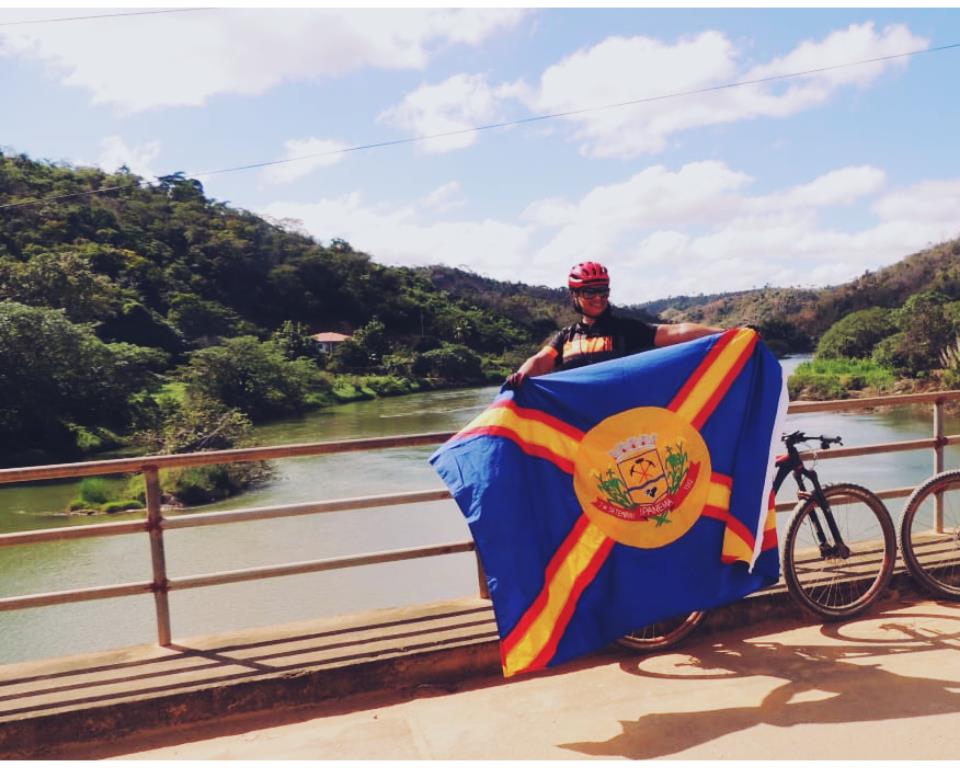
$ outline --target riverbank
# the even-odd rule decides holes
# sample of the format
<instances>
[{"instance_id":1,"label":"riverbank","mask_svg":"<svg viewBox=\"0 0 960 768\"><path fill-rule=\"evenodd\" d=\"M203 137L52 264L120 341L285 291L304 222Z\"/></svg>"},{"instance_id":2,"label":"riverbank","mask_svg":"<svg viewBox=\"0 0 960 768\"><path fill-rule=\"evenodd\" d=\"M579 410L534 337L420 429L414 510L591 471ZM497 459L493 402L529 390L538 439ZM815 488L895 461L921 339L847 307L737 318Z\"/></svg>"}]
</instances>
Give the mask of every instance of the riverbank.
<instances>
[{"instance_id":1,"label":"riverbank","mask_svg":"<svg viewBox=\"0 0 960 768\"><path fill-rule=\"evenodd\" d=\"M294 417L300 417L341 405L422 393L465 390L478 387L499 385L504 378L499 375L486 377L484 381L456 382L433 378L416 378L388 375L349 375L336 375L329 390L312 392L301 412ZM152 452L135 443L136 435L118 435L106 431L96 439L88 440L88 448L80 451L68 452L35 449L6 457L0 464L0 469L143 456ZM181 404L186 396L184 384L170 381L161 388L158 396ZM255 428L286 421L289 417L279 417L252 422Z\"/></svg>"}]
</instances>

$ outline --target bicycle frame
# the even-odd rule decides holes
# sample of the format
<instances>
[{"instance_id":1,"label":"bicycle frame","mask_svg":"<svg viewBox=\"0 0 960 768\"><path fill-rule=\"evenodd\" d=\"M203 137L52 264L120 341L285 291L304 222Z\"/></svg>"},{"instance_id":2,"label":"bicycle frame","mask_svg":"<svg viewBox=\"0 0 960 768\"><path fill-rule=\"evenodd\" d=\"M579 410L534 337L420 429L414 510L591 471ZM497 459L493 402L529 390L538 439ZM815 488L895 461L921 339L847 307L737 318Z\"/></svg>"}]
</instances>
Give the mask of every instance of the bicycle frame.
<instances>
[{"instance_id":1,"label":"bicycle frame","mask_svg":"<svg viewBox=\"0 0 960 768\"><path fill-rule=\"evenodd\" d=\"M835 544L829 543L822 524L817 514L811 516L822 557L834 556L844 558L849 557L850 553L849 547L844 542L828 501L823 492L817 473L813 470L806 468L795 446L787 443L787 455L776 458L775 464L777 471L773 483L773 492L775 497L786 478L792 474L798 487L798 495L800 499L813 498L822 512ZM812 485L812 491L808 491L804 483L805 477Z\"/></svg>"}]
</instances>

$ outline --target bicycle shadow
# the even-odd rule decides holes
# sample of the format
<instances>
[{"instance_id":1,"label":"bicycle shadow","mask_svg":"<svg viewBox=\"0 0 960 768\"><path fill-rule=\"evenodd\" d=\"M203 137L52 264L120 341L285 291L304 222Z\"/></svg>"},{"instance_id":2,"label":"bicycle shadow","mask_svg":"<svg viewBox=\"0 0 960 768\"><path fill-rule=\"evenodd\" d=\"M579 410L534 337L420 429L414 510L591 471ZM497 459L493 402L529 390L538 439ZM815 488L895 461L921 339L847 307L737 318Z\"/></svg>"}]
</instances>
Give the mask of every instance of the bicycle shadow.
<instances>
[{"instance_id":1,"label":"bicycle shadow","mask_svg":"<svg viewBox=\"0 0 960 768\"><path fill-rule=\"evenodd\" d=\"M906 639L887 642L875 639L856 644L844 640L844 646L795 644L738 638L716 642L686 651L690 660L681 666L692 667L692 676L685 670L675 675L644 671L645 659L624 661L620 666L627 673L644 677L698 680L698 696L711 696L702 686L732 677L773 677L787 680L754 705L689 712L650 713L634 721L620 721L622 733L606 741L570 743L557 745L586 755L643 759L665 757L762 724L785 728L799 724L828 724L877 721L960 712L960 680L910 676L889 671L874 663L864 663L864 659L945 648L960 650L960 633L917 632L894 615L880 628L902 632Z\"/></svg>"}]
</instances>

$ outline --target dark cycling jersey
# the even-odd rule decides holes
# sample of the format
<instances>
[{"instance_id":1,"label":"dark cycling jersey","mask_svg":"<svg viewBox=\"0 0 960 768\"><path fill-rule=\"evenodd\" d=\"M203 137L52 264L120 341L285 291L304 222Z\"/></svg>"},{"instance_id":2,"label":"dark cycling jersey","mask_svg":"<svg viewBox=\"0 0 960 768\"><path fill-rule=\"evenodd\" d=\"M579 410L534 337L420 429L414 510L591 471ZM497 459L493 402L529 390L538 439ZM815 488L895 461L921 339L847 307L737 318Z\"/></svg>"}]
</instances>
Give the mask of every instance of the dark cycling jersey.
<instances>
[{"instance_id":1,"label":"dark cycling jersey","mask_svg":"<svg viewBox=\"0 0 960 768\"><path fill-rule=\"evenodd\" d=\"M556 370L565 370L620 357L653 348L657 326L635 319L617 316L608 310L591 325L580 322L562 329L551 340L546 347L554 357Z\"/></svg>"}]
</instances>

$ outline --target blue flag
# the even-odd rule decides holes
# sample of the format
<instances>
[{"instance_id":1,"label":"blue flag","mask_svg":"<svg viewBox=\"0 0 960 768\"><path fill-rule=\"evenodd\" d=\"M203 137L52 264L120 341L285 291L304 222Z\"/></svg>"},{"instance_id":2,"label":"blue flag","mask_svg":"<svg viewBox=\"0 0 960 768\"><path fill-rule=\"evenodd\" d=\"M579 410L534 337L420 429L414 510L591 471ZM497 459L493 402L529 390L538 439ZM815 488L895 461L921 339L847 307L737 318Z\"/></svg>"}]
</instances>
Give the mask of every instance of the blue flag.
<instances>
[{"instance_id":1,"label":"blue flag","mask_svg":"<svg viewBox=\"0 0 960 768\"><path fill-rule=\"evenodd\" d=\"M529 379L519 391L502 391L488 408L437 451L430 459L467 518L487 579L499 630L504 674L508 676L553 665L597 649L639 627L683 613L725 604L779 580L779 567L772 493L774 439L787 402L781 367L751 329L736 330L574 370Z\"/></svg>"}]
</instances>

